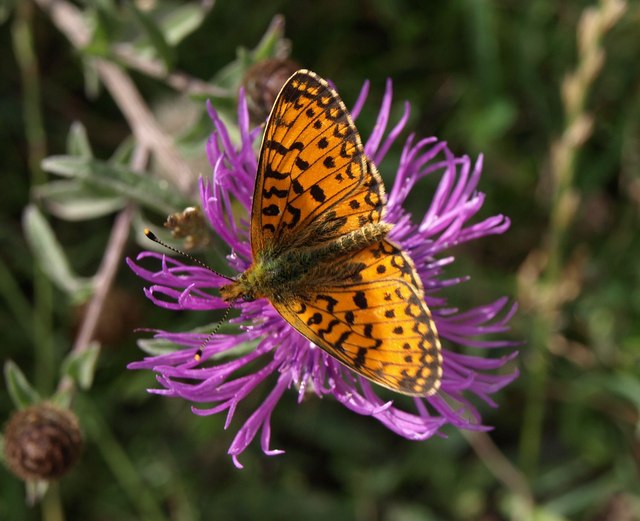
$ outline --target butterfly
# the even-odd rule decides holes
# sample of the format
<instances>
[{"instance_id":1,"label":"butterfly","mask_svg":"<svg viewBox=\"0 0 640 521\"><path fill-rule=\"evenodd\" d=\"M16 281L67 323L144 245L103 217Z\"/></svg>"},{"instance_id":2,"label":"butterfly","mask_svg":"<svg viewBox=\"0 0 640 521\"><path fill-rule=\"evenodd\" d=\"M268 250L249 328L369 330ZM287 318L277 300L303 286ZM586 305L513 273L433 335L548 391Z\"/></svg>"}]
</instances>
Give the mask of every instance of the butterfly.
<instances>
[{"instance_id":1,"label":"butterfly","mask_svg":"<svg viewBox=\"0 0 640 521\"><path fill-rule=\"evenodd\" d=\"M414 396L427 396L438 392L442 378L442 354L437 329L425 300L421 280L409 255L387 238L393 224L385 222L386 197L382 179L374 163L366 156L361 138L345 105L336 91L322 78L309 70L299 70L288 79L277 96L266 125L260 152L250 220L250 233L253 264L231 283L220 288L221 297L228 302L267 298L280 315L302 335L357 374L396 392Z\"/></svg>"}]
</instances>

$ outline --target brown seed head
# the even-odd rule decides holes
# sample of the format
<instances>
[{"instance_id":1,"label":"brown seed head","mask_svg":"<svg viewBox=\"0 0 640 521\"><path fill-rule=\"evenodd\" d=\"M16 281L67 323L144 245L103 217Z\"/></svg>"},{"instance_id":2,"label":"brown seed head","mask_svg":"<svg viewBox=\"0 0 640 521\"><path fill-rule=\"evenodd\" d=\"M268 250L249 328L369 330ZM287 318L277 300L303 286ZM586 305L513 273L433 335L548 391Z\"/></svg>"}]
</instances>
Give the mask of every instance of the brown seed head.
<instances>
[{"instance_id":1,"label":"brown seed head","mask_svg":"<svg viewBox=\"0 0 640 521\"><path fill-rule=\"evenodd\" d=\"M73 412L46 403L42 403L14 413L5 427L4 451L6 463L14 474L24 480L46 480L57 479L69 471L77 461L82 449L83 442L77 418Z\"/></svg>"}]
</instances>

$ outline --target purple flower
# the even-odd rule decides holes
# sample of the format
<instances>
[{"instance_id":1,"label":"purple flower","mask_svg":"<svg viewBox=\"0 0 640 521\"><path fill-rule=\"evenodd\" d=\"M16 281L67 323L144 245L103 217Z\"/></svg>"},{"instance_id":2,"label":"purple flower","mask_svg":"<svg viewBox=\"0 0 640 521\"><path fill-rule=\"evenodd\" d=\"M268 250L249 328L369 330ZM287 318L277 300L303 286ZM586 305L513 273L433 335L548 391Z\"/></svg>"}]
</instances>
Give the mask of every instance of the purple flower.
<instances>
[{"instance_id":1,"label":"purple flower","mask_svg":"<svg viewBox=\"0 0 640 521\"><path fill-rule=\"evenodd\" d=\"M473 162L466 156L456 158L444 143L434 138L416 139L412 134L404 145L393 184L388 190L388 209L385 220L395 225L389 237L410 254L425 286L426 298L444 345L443 379L440 392L426 398L381 399L376 386L355 374L297 333L265 300L235 303L240 310L237 334L215 334L205 345L200 359L195 356L208 334L156 332L156 336L183 346L177 351L130 364L130 369L153 369L162 388L150 392L183 398L192 402L212 404L207 408L192 408L200 416L226 411L228 428L238 404L261 384L272 387L263 402L241 426L228 451L237 467L242 467L237 458L259 434L263 451L270 456L283 451L270 449L270 416L285 390L297 392L300 403L306 394L330 395L356 413L372 416L396 433L411 440L424 440L439 432L447 423L463 429L488 430L468 396L474 395L495 408L491 395L518 377L517 370L497 372L518 354L510 348L499 359L473 355L469 351L513 347L514 343L504 340L486 340L486 335L505 332L515 309L505 298L464 312L449 306L441 290L466 281L468 277L444 278L444 269L455 260L447 251L453 246L488 235L504 233L510 220L500 214L473 224L469 223L483 205L484 195L476 190L481 175L482 157ZM240 140L236 145L214 108L208 107L215 128L206 148L213 170L212 178L200 180L201 205L214 231L231 247L228 264L238 274L250 267L251 255L247 223L257 168L254 144L262 129L250 129L246 100L241 93L238 112ZM128 261L134 272L151 284L144 292L153 303L169 309L213 310L228 307L215 290L229 281L203 268L152 252L142 252L136 262ZM408 103L400 121L387 133L393 89L389 80L377 122L365 146L366 154L379 165L406 125L409 114ZM422 219L412 219L402 205L418 181L426 176L438 176L438 187ZM356 119L368 95L368 82L363 88L351 114ZM139 262L150 257L160 265L156 271L148 271ZM247 214L238 220L238 204ZM240 371L251 363L254 372ZM458 345L466 349L446 349Z\"/></svg>"}]
</instances>

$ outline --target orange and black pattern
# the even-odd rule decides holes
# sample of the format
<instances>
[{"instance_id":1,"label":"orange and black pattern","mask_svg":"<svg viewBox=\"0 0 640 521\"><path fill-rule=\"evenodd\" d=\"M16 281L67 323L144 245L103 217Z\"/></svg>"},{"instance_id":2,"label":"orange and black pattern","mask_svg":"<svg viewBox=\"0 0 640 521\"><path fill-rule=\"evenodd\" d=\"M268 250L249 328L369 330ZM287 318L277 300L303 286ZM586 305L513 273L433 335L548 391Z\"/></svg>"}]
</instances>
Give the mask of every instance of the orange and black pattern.
<instances>
[{"instance_id":1,"label":"orange and black pattern","mask_svg":"<svg viewBox=\"0 0 640 521\"><path fill-rule=\"evenodd\" d=\"M408 254L385 238L392 225L383 222L386 200L382 180L374 164L366 157L360 136L342 100L326 81L309 71L300 70L288 80L277 98L268 121L261 149L251 217L251 236L254 264L234 287L223 290L229 299L250 295L267 296L280 314L304 336L358 374L397 392L415 396L428 396L438 391L442 377L441 346L434 321L424 299L422 283ZM268 271L313 255L317 256L319 268L306 266L290 271L306 273L288 294L277 291ZM320 273L336 267L338 275L326 276ZM250 285L260 280L260 292Z\"/></svg>"}]
</instances>

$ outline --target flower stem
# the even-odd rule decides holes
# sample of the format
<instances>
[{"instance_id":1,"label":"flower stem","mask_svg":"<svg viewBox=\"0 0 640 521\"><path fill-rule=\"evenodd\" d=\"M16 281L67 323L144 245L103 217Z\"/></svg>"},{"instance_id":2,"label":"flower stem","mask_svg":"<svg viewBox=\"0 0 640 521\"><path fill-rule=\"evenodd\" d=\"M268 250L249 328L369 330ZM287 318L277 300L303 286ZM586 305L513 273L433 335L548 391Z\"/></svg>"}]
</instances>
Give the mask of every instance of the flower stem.
<instances>
[{"instance_id":1,"label":"flower stem","mask_svg":"<svg viewBox=\"0 0 640 521\"><path fill-rule=\"evenodd\" d=\"M94 334L108 294L115 278L118 268L122 263L123 251L127 241L131 224L135 211L134 203L129 203L116 217L101 264L95 276L95 291L87 309L85 319L81 325L72 350L78 353L87 349L90 344ZM146 164L148 157L148 150L142 146L137 146L134 152L131 164L133 170L142 170ZM57 390L62 393L73 389L73 380L68 376L61 379Z\"/></svg>"},{"instance_id":2,"label":"flower stem","mask_svg":"<svg viewBox=\"0 0 640 521\"><path fill-rule=\"evenodd\" d=\"M588 7L583 11L578 26L578 62L575 70L565 77L561 91L565 115L565 123L562 135L551 145L550 158L553 191L551 197L549 230L540 252L534 252L543 259L536 280L528 282L534 318L528 394L520 445L521 466L530 477L536 473L541 445L546 391L549 374L548 348L560 326L563 305L576 296L564 294L562 282L565 275L565 264L571 253L565 251L568 235L581 197L574 186L577 159L581 148L592 134L593 119L586 109L588 95L605 61L602 39L620 18L626 9L626 0L601 0L597 7Z\"/></svg>"},{"instance_id":3,"label":"flower stem","mask_svg":"<svg viewBox=\"0 0 640 521\"><path fill-rule=\"evenodd\" d=\"M45 183L48 178L40 166L42 160L46 155L46 137L42 115L40 81L37 58L34 50L32 25L33 13L33 5L29 2L17 2L16 14L12 27L12 42L14 53L20 72L23 97L23 113L31 187ZM34 264L33 279L34 304L33 313L33 342L36 350L34 383L43 394L50 391L54 381L55 353L52 330L53 322L53 289L50 282L39 266Z\"/></svg>"},{"instance_id":4,"label":"flower stem","mask_svg":"<svg viewBox=\"0 0 640 521\"><path fill-rule=\"evenodd\" d=\"M60 491L58 483L54 481L49 484L47 492L44 497L42 503L42 517L43 521L64 521L65 517L60 495Z\"/></svg>"},{"instance_id":5,"label":"flower stem","mask_svg":"<svg viewBox=\"0 0 640 521\"><path fill-rule=\"evenodd\" d=\"M461 433L490 472L509 490L520 500L520 504L519 511L513 513L512 519L516 521L525 521L531 519L534 506L533 496L526 478L519 469L515 467L494 442L486 432L463 431Z\"/></svg>"},{"instance_id":6,"label":"flower stem","mask_svg":"<svg viewBox=\"0 0 640 521\"><path fill-rule=\"evenodd\" d=\"M99 407L90 401L87 395L83 395L77 402L78 410L81 414L87 433L101 454L106 464L138 513L139 519L154 521L167 521L158 500L152 492L148 484L144 483L142 476L122 446L114 436L110 426L101 415Z\"/></svg>"}]
</instances>

